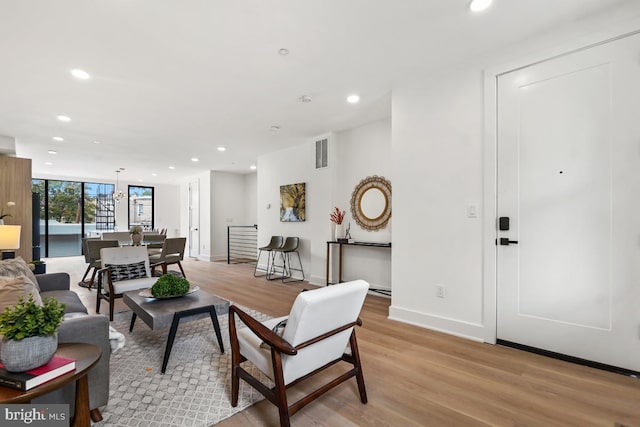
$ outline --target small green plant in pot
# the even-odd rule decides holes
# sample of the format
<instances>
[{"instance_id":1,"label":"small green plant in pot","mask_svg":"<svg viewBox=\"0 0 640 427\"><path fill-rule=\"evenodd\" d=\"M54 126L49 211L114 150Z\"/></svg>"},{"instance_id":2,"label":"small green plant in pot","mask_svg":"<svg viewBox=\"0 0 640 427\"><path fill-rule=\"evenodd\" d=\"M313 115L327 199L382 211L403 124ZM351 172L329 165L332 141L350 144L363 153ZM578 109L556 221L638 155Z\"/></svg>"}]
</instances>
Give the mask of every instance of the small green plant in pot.
<instances>
[{"instance_id":1,"label":"small green plant in pot","mask_svg":"<svg viewBox=\"0 0 640 427\"><path fill-rule=\"evenodd\" d=\"M48 362L54 356L58 342L57 330L63 318L65 305L52 298L45 298L42 306L36 304L31 293L26 301L21 296L18 300L18 304L12 307L7 307L4 312L0 314L0 333L3 337L0 346L0 360L8 371L21 372L40 366Z\"/></svg>"},{"instance_id":2,"label":"small green plant in pot","mask_svg":"<svg viewBox=\"0 0 640 427\"><path fill-rule=\"evenodd\" d=\"M172 274L164 274L159 278L151 288L151 293L155 298L185 295L189 290L190 284L186 279L178 277Z\"/></svg>"}]
</instances>

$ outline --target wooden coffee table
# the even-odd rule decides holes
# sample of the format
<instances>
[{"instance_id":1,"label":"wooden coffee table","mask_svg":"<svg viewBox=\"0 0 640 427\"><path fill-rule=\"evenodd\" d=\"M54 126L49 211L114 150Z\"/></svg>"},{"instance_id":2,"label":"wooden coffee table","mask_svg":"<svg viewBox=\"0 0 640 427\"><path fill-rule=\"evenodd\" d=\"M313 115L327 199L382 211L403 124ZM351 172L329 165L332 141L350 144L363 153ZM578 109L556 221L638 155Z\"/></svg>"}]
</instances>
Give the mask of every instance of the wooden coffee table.
<instances>
[{"instance_id":1,"label":"wooden coffee table","mask_svg":"<svg viewBox=\"0 0 640 427\"><path fill-rule=\"evenodd\" d=\"M202 290L176 298L164 299L147 298L139 295L140 290L123 293L123 301L133 312L129 331L132 331L137 317L141 318L147 326L153 330L159 330L170 326L170 331L167 340L161 372L165 373L180 319L187 321L198 320L208 313L211 318L221 353L224 353L224 349L217 314L224 314L228 312L229 302L208 293Z\"/></svg>"},{"instance_id":2,"label":"wooden coffee table","mask_svg":"<svg viewBox=\"0 0 640 427\"><path fill-rule=\"evenodd\" d=\"M63 343L58 346L56 355L76 360L75 361L75 371L70 372L43 384L26 391L22 391L6 387L0 386L0 403L6 404L13 403L29 403L32 399L40 396L57 389L73 381L76 381L75 410L73 422L74 427L91 427L88 383L87 374L100 358L101 354L100 348L92 344L78 343Z\"/></svg>"}]
</instances>

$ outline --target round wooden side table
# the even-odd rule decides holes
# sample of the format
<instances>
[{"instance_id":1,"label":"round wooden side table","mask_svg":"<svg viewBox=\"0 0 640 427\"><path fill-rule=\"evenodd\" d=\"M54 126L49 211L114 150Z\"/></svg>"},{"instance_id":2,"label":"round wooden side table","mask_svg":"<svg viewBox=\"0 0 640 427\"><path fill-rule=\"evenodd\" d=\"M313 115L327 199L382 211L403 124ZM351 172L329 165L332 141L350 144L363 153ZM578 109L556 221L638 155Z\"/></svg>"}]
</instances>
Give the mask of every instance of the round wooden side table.
<instances>
[{"instance_id":1,"label":"round wooden side table","mask_svg":"<svg viewBox=\"0 0 640 427\"><path fill-rule=\"evenodd\" d=\"M6 387L0 386L0 403L29 403L32 399L57 389L73 381L76 381L75 412L72 425L75 427L91 427L89 400L89 395L87 374L92 367L97 363L101 355L101 351L96 345L81 343L63 343L58 346L56 355L76 360L75 361L75 371L70 372L38 386L26 391L22 391Z\"/></svg>"}]
</instances>

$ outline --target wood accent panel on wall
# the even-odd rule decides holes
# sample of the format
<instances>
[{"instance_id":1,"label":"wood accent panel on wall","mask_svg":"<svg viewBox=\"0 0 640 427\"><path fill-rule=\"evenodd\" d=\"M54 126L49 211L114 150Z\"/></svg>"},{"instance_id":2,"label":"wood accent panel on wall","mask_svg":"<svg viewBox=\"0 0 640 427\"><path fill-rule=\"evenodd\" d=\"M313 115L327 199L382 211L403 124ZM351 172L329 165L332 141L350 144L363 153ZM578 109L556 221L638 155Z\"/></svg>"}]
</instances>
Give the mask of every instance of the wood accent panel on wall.
<instances>
[{"instance_id":1,"label":"wood accent panel on wall","mask_svg":"<svg viewBox=\"0 0 640 427\"><path fill-rule=\"evenodd\" d=\"M21 238L20 249L16 251L16 256L20 256L28 262L32 260L32 185L31 181L32 169L32 164L31 159L27 159L4 156L0 156L0 211L12 215L4 218L4 223L10 225L21 225ZM15 202L16 205L12 207L7 207L7 202Z\"/></svg>"}]
</instances>

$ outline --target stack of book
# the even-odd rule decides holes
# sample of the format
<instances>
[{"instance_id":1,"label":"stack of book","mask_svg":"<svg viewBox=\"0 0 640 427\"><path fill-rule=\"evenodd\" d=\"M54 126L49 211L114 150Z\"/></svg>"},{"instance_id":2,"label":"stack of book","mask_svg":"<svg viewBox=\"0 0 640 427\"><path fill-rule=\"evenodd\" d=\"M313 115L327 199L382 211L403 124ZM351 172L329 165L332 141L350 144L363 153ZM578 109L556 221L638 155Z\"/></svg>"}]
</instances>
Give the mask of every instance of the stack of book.
<instances>
[{"instance_id":1,"label":"stack of book","mask_svg":"<svg viewBox=\"0 0 640 427\"><path fill-rule=\"evenodd\" d=\"M75 360L56 355L46 364L28 371L18 373L7 371L0 362L0 386L8 387L20 390L25 391L54 379L62 375L75 370Z\"/></svg>"}]
</instances>

